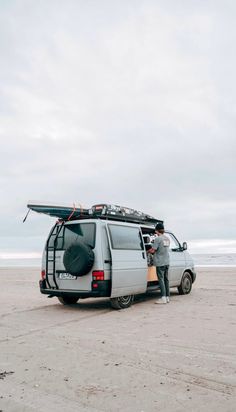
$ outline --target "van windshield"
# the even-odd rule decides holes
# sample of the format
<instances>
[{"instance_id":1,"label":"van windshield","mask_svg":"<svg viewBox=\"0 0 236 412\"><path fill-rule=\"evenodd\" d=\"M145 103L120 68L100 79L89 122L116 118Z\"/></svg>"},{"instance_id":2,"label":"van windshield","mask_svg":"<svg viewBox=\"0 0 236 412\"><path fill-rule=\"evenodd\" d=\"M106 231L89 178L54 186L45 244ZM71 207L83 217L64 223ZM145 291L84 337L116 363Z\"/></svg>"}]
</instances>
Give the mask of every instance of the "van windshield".
<instances>
[{"instance_id":1,"label":"van windshield","mask_svg":"<svg viewBox=\"0 0 236 412\"><path fill-rule=\"evenodd\" d=\"M71 224L63 226L60 231L60 226L56 226L53 231L50 238L49 243L49 247L54 247L54 243L57 250L64 250L68 248L72 243L76 243L77 240L82 241L86 244L93 248L95 247L95 223L74 223L76 224Z\"/></svg>"}]
</instances>

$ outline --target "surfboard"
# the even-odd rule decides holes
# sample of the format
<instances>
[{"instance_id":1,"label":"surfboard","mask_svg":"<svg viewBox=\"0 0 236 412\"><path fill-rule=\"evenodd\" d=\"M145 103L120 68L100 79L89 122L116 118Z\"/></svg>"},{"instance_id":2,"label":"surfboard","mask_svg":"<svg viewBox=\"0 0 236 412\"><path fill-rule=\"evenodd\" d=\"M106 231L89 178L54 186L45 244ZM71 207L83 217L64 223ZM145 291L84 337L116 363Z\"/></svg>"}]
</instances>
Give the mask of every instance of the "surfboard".
<instances>
[{"instance_id":1,"label":"surfboard","mask_svg":"<svg viewBox=\"0 0 236 412\"><path fill-rule=\"evenodd\" d=\"M74 204L69 206L60 204L60 205L38 202L34 201L30 201L27 205L29 210L24 220L25 221L27 217L30 210L38 213L42 213L48 215L52 217L56 217L65 221L79 219L93 218L97 218L115 220L137 223L141 223L145 224L154 225L163 221L155 218L142 212L129 208L116 205L106 204L99 204L95 205L90 208L85 208L81 205Z\"/></svg>"},{"instance_id":2,"label":"surfboard","mask_svg":"<svg viewBox=\"0 0 236 412\"><path fill-rule=\"evenodd\" d=\"M79 218L88 217L89 215L89 209L85 208L83 208L80 204L79 206L75 204L69 206L52 204L47 203L29 202L27 205L28 209L38 213L42 213L48 215L52 217L56 217L63 220L77 219Z\"/></svg>"}]
</instances>

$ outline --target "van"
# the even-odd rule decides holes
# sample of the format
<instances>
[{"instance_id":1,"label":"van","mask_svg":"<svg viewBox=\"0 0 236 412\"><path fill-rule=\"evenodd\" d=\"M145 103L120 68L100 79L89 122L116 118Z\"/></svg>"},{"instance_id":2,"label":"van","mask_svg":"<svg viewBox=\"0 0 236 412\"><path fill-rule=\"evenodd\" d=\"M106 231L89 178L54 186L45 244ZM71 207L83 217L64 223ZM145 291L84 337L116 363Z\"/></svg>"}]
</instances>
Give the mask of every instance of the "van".
<instances>
[{"instance_id":1,"label":"van","mask_svg":"<svg viewBox=\"0 0 236 412\"><path fill-rule=\"evenodd\" d=\"M152 264L151 258L147 251L150 247L155 235L155 224L162 221L133 210L116 206L102 204L94 206L90 209L76 214L61 218L55 223L48 236L43 253L41 279L39 283L41 293L51 297L56 296L63 305L75 304L79 299L94 297L109 297L112 308L119 309L128 308L132 303L135 295L157 290L159 286L155 268ZM164 231L170 240L170 259L169 278L170 288L177 288L180 294L189 294L196 277L193 261L188 252L186 242L181 245L175 235L169 231ZM52 209L42 211L30 204L30 209L53 215ZM56 215L60 217L64 212L56 211Z\"/></svg>"}]
</instances>

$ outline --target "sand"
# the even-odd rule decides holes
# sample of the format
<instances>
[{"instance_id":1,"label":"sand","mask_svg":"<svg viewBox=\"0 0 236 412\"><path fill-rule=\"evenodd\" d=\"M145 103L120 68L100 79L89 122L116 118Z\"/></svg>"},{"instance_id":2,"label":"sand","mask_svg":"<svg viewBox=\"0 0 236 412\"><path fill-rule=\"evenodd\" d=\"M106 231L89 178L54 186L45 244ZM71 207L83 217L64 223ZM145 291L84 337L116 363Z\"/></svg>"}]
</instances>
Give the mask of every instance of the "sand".
<instances>
[{"instance_id":1,"label":"sand","mask_svg":"<svg viewBox=\"0 0 236 412\"><path fill-rule=\"evenodd\" d=\"M173 289L171 296L171 303L167 305L154 305L157 294L146 296L139 296L129 309L117 311L111 309L107 299L86 299L70 307L62 306L56 298L50 299L40 294L38 287L39 269L22 268L0 269L1 288L0 331L0 412L31 412L109 411L146 412L159 411L178 412L183 411L232 412L236 410L236 323L235 316L236 268L202 268L197 270L197 280L190 295L181 296Z\"/></svg>"}]
</instances>

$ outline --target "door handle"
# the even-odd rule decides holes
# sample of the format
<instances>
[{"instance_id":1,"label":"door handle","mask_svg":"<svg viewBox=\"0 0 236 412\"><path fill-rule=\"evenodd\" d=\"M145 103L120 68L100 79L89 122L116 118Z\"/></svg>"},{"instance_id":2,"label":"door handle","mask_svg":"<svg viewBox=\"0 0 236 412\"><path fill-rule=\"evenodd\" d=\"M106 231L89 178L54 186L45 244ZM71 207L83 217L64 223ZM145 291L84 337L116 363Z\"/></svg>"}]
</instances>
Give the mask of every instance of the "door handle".
<instances>
[{"instance_id":1,"label":"door handle","mask_svg":"<svg viewBox=\"0 0 236 412\"><path fill-rule=\"evenodd\" d=\"M142 256L144 260L146 258L145 253L146 252L142 252Z\"/></svg>"}]
</instances>

